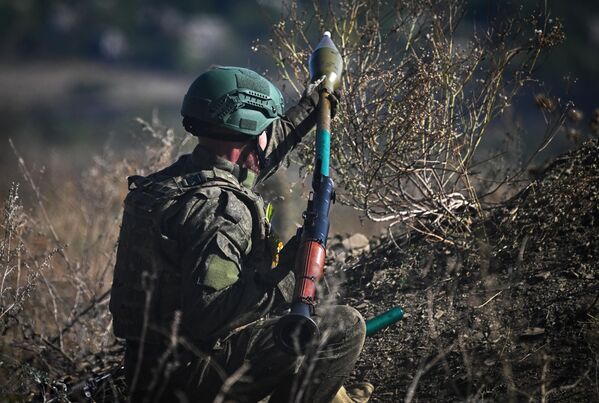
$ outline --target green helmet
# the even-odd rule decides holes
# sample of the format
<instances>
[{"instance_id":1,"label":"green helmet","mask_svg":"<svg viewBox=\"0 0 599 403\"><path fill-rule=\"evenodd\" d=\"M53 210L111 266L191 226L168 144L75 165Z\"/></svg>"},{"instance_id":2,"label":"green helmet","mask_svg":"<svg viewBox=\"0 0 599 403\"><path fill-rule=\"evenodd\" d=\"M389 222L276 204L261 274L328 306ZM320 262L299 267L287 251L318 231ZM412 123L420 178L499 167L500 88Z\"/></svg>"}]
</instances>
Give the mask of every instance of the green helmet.
<instances>
[{"instance_id":1,"label":"green helmet","mask_svg":"<svg viewBox=\"0 0 599 403\"><path fill-rule=\"evenodd\" d=\"M183 101L181 111L182 116L222 128L228 129L249 136L258 136L274 121L283 115L284 102L281 92L268 80L254 71L245 68L235 67L216 67L200 75L191 85Z\"/></svg>"}]
</instances>

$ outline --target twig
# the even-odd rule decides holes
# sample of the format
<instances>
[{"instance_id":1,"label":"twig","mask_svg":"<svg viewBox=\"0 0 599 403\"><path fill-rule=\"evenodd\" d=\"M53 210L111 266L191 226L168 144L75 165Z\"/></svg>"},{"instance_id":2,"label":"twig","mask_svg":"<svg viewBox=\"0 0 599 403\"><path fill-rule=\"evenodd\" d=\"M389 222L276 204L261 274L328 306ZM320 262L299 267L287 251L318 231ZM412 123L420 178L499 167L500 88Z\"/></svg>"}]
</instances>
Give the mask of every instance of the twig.
<instances>
[{"instance_id":1,"label":"twig","mask_svg":"<svg viewBox=\"0 0 599 403\"><path fill-rule=\"evenodd\" d=\"M518 263L521 263L523 261L524 257L524 253L526 246L527 243L529 239L529 235L528 234L524 236L521 242L521 245L519 249L517 260Z\"/></svg>"},{"instance_id":2,"label":"twig","mask_svg":"<svg viewBox=\"0 0 599 403\"><path fill-rule=\"evenodd\" d=\"M221 388L213 403L224 403L226 395L228 393L235 383L242 379L244 374L249 369L249 365L246 363L244 363L231 375L226 379Z\"/></svg>"},{"instance_id":3,"label":"twig","mask_svg":"<svg viewBox=\"0 0 599 403\"><path fill-rule=\"evenodd\" d=\"M501 290L495 294L485 302L484 303L474 308L479 309L485 306L494 299L498 296L504 291L502 290Z\"/></svg>"},{"instance_id":4,"label":"twig","mask_svg":"<svg viewBox=\"0 0 599 403\"><path fill-rule=\"evenodd\" d=\"M102 302L110 295L111 289L109 289L97 298L93 297L88 306L77 314L61 329L59 334L51 339L49 340L53 343L56 343L61 337L65 333L71 329L79 320L82 317L95 308L96 305Z\"/></svg>"},{"instance_id":5,"label":"twig","mask_svg":"<svg viewBox=\"0 0 599 403\"><path fill-rule=\"evenodd\" d=\"M450 352L455 348L456 342L454 342L447 348L438 353L429 363L424 366L421 365L414 377L408 389L404 402L409 403L413 400L420 378L433 367Z\"/></svg>"},{"instance_id":6,"label":"twig","mask_svg":"<svg viewBox=\"0 0 599 403\"><path fill-rule=\"evenodd\" d=\"M64 247L50 219L44 204L39 188L35 183L31 174L27 167L23 158L17 150L11 138L9 139L9 143L14 153L18 160L18 163L25 179L29 184L35 195L37 203L49 229L53 239L58 249L58 252L65 261L70 269L70 262L64 250Z\"/></svg>"}]
</instances>

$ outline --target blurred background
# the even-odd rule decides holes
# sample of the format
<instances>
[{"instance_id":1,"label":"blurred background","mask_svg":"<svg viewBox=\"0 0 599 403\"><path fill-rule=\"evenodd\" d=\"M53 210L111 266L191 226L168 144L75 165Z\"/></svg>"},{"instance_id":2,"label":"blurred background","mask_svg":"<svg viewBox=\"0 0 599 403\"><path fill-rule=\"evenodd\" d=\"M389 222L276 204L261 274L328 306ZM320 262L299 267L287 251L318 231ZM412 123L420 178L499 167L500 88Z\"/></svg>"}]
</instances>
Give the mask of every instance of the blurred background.
<instances>
[{"instance_id":1,"label":"blurred background","mask_svg":"<svg viewBox=\"0 0 599 403\"><path fill-rule=\"evenodd\" d=\"M0 156L5 174L3 182L9 182L16 170L7 139L11 138L24 156L47 165L54 159L64 162L65 158L76 167L107 145L119 150L137 146L130 132L138 129L132 119L139 117L149 120L154 110L166 125L182 133L179 114L180 102L193 78L212 64L231 64L260 69L263 62L251 49L252 41L268 34L270 16L278 12L277 1L132 1L2 1L0 5Z\"/></svg>"},{"instance_id":2,"label":"blurred background","mask_svg":"<svg viewBox=\"0 0 599 403\"><path fill-rule=\"evenodd\" d=\"M205 0L201 1L183 0L91 0L83 2L74 0L0 0L0 167L3 173L0 188L4 198L12 181L20 180L17 159L8 142L9 137L42 183L57 184L70 172L82 170L91 158L109 149L114 153L125 153L140 146L135 116L150 120L154 112L166 126L172 127L177 135L183 136L179 113L180 102L193 78L213 64L245 66L269 74L270 60L264 55L251 49L256 40L268 40L271 25L286 11L285 2L277 0ZM537 90L549 94L563 103L571 99L583 116L583 122L589 122L599 101L599 2L582 0L560 1L554 0L547 3L553 17L563 20L567 40L540 63L538 74L543 83ZM533 92L524 92L513 113L519 121L540 124L539 114L535 107ZM483 27L495 11L491 12L490 2L475 2L465 17L464 27ZM546 159L573 146L577 139L563 135L557 138L545 154ZM501 7L517 11L522 3L537 3L532 1L506 2Z\"/></svg>"}]
</instances>

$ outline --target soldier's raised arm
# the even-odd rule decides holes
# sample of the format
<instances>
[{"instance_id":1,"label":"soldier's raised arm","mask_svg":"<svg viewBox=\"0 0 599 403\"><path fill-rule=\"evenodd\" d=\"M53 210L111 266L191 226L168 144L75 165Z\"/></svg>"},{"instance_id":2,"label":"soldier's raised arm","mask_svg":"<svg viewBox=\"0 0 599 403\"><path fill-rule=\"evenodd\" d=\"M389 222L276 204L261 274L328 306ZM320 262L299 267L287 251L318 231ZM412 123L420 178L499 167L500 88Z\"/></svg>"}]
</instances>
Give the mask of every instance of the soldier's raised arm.
<instances>
[{"instance_id":1,"label":"soldier's raised arm","mask_svg":"<svg viewBox=\"0 0 599 403\"><path fill-rule=\"evenodd\" d=\"M316 126L316 110L319 100L319 93L317 89L322 80L315 82L308 85L298 103L286 110L283 117L273 122L267 130L267 137L268 141L264 152L265 156L266 165L261 171L258 180L260 182L265 180L274 174L281 165L287 155L293 150L306 134L307 134ZM333 116L334 116L340 96L340 91L336 91L330 98Z\"/></svg>"},{"instance_id":2,"label":"soldier's raised arm","mask_svg":"<svg viewBox=\"0 0 599 403\"><path fill-rule=\"evenodd\" d=\"M264 152L265 156L266 166L260 173L259 181L263 181L275 173L282 163L287 155L293 150L306 134L310 132L314 127L316 123L315 109L318 102L318 95L315 91L313 94L303 96L296 105L286 110L283 117L273 122L267 130L267 137L268 141Z\"/></svg>"}]
</instances>

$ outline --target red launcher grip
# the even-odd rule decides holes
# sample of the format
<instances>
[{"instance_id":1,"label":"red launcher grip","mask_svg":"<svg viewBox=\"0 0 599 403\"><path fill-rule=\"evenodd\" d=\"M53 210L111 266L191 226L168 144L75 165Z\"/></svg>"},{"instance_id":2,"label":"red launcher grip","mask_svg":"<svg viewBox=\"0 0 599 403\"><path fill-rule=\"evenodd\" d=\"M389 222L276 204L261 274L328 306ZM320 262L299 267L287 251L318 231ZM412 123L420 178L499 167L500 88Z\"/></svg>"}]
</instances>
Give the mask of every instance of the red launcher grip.
<instances>
[{"instance_id":1,"label":"red launcher grip","mask_svg":"<svg viewBox=\"0 0 599 403\"><path fill-rule=\"evenodd\" d=\"M296 281L295 294L295 300L312 305L315 303L316 284L323 278L324 267L326 255L326 251L324 246L318 242L309 240L303 243L299 250L295 264Z\"/></svg>"}]
</instances>

